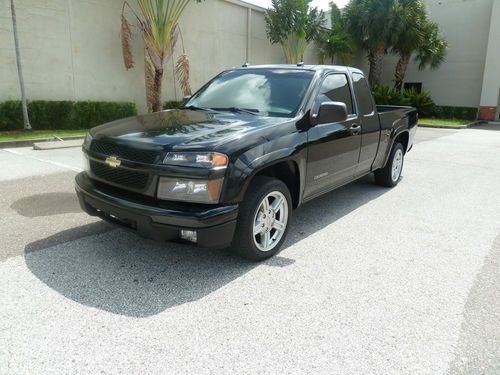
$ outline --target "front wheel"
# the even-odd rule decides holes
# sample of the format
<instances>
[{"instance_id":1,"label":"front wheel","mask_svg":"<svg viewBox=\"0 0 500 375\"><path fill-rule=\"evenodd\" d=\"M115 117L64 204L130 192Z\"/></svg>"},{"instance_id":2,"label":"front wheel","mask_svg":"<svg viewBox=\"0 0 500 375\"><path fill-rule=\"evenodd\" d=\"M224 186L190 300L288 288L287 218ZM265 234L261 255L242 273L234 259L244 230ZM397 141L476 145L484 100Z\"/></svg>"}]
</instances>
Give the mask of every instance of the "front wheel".
<instances>
[{"instance_id":1,"label":"front wheel","mask_svg":"<svg viewBox=\"0 0 500 375\"><path fill-rule=\"evenodd\" d=\"M401 143L395 143L392 149L387 162L384 168L374 171L375 181L380 185L388 187L393 187L399 183L400 179L402 170L404 162L404 149Z\"/></svg>"},{"instance_id":2,"label":"front wheel","mask_svg":"<svg viewBox=\"0 0 500 375\"><path fill-rule=\"evenodd\" d=\"M287 233L291 216L292 206L290 193L286 185L281 181L277 179L263 176L259 176L254 179L244 199L240 206L239 215L235 236L232 247L235 252L244 257L255 261L264 260L276 254L284 241Z\"/></svg>"}]
</instances>

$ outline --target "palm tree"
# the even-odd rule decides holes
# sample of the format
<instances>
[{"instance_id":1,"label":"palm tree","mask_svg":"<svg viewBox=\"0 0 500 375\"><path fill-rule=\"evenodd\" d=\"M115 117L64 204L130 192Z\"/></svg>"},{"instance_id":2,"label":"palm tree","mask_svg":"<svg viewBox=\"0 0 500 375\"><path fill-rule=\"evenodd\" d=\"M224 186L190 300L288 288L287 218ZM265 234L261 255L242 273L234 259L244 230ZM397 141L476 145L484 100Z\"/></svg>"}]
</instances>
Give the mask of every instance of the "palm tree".
<instances>
[{"instance_id":1,"label":"palm tree","mask_svg":"<svg viewBox=\"0 0 500 375\"><path fill-rule=\"evenodd\" d=\"M347 5L345 9L346 25L349 32L353 37L358 46L366 51L370 66L369 75L369 81L371 85L380 84L382 73L382 60L391 43L392 31L392 23L393 9L395 0L351 0Z\"/></svg>"},{"instance_id":2,"label":"palm tree","mask_svg":"<svg viewBox=\"0 0 500 375\"><path fill-rule=\"evenodd\" d=\"M425 36L423 28L427 18L424 4L419 0L400 0L395 2L393 10L394 14L392 27L394 28L392 43L392 51L400 56L396 66L394 76L394 86L397 91L401 92L404 78L412 53L422 45Z\"/></svg>"},{"instance_id":3,"label":"palm tree","mask_svg":"<svg viewBox=\"0 0 500 375\"><path fill-rule=\"evenodd\" d=\"M438 23L428 21L425 25L425 34L424 43L418 48L415 60L418 62L420 71L428 67L431 69L435 69L440 66L445 59L448 47L448 43L440 36Z\"/></svg>"},{"instance_id":4,"label":"palm tree","mask_svg":"<svg viewBox=\"0 0 500 375\"><path fill-rule=\"evenodd\" d=\"M397 0L393 9L393 21L394 37L392 41L392 51L400 56L395 69L394 78L394 86L397 91L401 92L404 79L411 57L414 52L421 52L416 56L421 69L428 65L435 69L444 59L447 45L445 41L439 38L439 30L437 24L429 22L424 3L419 0Z\"/></svg>"},{"instance_id":5,"label":"palm tree","mask_svg":"<svg viewBox=\"0 0 500 375\"><path fill-rule=\"evenodd\" d=\"M319 35L324 19L324 14L316 8L310 8L309 4L312 0L272 0L272 8L268 9L265 14L265 18L267 34L269 39L272 44L281 44L285 57L287 63L295 64L301 62L307 45Z\"/></svg>"},{"instance_id":6,"label":"palm tree","mask_svg":"<svg viewBox=\"0 0 500 375\"><path fill-rule=\"evenodd\" d=\"M14 0L11 0L11 13L13 26L13 30L15 46L17 67L20 86L22 107L23 118L24 124L24 130L32 130L31 124L30 124L27 106L27 100L25 92L23 72L22 67L20 53L19 41L17 29L17 20L16 16Z\"/></svg>"},{"instance_id":7,"label":"palm tree","mask_svg":"<svg viewBox=\"0 0 500 375\"><path fill-rule=\"evenodd\" d=\"M352 42L352 38L345 28L345 20L340 10L335 3L331 2L330 5L330 9L331 29L325 29L319 36L316 41L318 48L318 58L321 64L324 64L328 58L333 65L335 57L338 57L343 64L348 64L351 59L353 53Z\"/></svg>"},{"instance_id":8,"label":"palm tree","mask_svg":"<svg viewBox=\"0 0 500 375\"><path fill-rule=\"evenodd\" d=\"M190 0L135 0L140 10L140 15L125 1L122 12L122 25L121 32L124 63L127 70L134 66L131 43L131 27L125 16L125 9L131 10L137 21L145 47L145 54L144 58L146 81L146 90L148 102L152 107L153 111L157 112L162 110L161 92L164 64L172 55L179 31L178 21ZM186 59L185 53L180 57L185 60L179 65L183 69L189 69ZM183 77L189 77L189 72L183 71ZM196 0L196 2L201 2L201 0Z\"/></svg>"}]
</instances>

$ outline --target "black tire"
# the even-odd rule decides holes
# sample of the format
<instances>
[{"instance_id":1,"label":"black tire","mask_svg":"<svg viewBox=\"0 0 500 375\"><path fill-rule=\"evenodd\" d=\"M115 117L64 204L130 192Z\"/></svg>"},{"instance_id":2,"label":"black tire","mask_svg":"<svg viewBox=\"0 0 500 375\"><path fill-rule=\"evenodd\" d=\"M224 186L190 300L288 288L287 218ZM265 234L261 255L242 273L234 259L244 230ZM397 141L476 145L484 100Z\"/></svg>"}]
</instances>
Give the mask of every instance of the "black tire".
<instances>
[{"instance_id":1,"label":"black tire","mask_svg":"<svg viewBox=\"0 0 500 375\"><path fill-rule=\"evenodd\" d=\"M392 187L396 186L399 182L401 177L401 173L404 165L404 149L402 144L398 142L394 144L391 150L388 161L384 167L375 171L374 174L375 180L377 184L387 187ZM396 162L396 155L398 154L401 155L401 167L398 174L397 173L397 178L394 178L392 171L394 163ZM402 152L399 154L398 151Z\"/></svg>"},{"instance_id":2,"label":"black tire","mask_svg":"<svg viewBox=\"0 0 500 375\"><path fill-rule=\"evenodd\" d=\"M237 225L234 238L231 247L234 252L243 257L255 261L259 261L264 260L273 256L278 252L284 241L288 232L291 217L292 207L292 202L290 193L286 185L281 181L274 178L263 176L257 176L252 182L246 193L244 200L240 205ZM253 234L254 220L260 205L266 196L273 192L280 192L285 197L288 210L287 222L284 233L279 241L274 246L270 251L263 251L258 248L255 243Z\"/></svg>"}]
</instances>

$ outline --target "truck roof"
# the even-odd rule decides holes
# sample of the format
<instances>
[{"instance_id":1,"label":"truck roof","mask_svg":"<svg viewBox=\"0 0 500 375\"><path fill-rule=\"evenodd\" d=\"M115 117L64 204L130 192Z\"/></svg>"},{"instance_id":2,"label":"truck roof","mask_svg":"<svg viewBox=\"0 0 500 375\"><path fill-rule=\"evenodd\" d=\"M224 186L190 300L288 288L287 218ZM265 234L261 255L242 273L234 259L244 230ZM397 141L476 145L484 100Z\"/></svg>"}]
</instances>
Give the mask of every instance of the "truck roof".
<instances>
[{"instance_id":1,"label":"truck roof","mask_svg":"<svg viewBox=\"0 0 500 375\"><path fill-rule=\"evenodd\" d=\"M333 71L346 73L351 72L355 72L360 73L364 75L363 71L357 68L345 66L337 65L316 65L294 64L270 64L268 65L250 65L237 68L233 68L234 70L255 69L280 69L301 70L324 71Z\"/></svg>"}]
</instances>

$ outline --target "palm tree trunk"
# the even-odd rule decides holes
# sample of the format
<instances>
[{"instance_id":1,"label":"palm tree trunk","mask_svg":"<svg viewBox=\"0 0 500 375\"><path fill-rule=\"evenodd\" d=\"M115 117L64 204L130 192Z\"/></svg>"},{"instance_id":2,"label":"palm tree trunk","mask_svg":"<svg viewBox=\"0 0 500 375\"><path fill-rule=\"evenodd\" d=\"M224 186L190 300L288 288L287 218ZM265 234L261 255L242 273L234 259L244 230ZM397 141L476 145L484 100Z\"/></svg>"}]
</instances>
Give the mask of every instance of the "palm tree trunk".
<instances>
[{"instance_id":1,"label":"palm tree trunk","mask_svg":"<svg viewBox=\"0 0 500 375\"><path fill-rule=\"evenodd\" d=\"M30 124L27 106L27 101L25 91L23 74L21 61L20 54L19 40L17 30L17 22L15 9L14 0L11 0L11 12L12 16L13 30L15 46L16 58L18 73L21 94L22 104L22 109L24 125L24 130L33 130Z\"/></svg>"},{"instance_id":2,"label":"palm tree trunk","mask_svg":"<svg viewBox=\"0 0 500 375\"><path fill-rule=\"evenodd\" d=\"M158 112L163 110L163 106L161 100L162 79L163 75L163 68L157 69L159 68L155 68L154 80L153 91L154 102L152 103L154 112Z\"/></svg>"},{"instance_id":3,"label":"palm tree trunk","mask_svg":"<svg viewBox=\"0 0 500 375\"><path fill-rule=\"evenodd\" d=\"M382 72L382 60L384 55L385 47L379 47L369 52L368 57L369 62L370 66L369 73L369 82L371 86L375 85L380 84L381 80Z\"/></svg>"},{"instance_id":4,"label":"palm tree trunk","mask_svg":"<svg viewBox=\"0 0 500 375\"><path fill-rule=\"evenodd\" d=\"M405 53L406 54L401 54L395 69L395 82L394 86L396 90L400 93L402 90L403 83L410 58L410 55Z\"/></svg>"}]
</instances>

